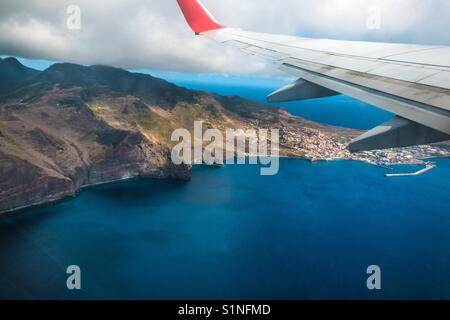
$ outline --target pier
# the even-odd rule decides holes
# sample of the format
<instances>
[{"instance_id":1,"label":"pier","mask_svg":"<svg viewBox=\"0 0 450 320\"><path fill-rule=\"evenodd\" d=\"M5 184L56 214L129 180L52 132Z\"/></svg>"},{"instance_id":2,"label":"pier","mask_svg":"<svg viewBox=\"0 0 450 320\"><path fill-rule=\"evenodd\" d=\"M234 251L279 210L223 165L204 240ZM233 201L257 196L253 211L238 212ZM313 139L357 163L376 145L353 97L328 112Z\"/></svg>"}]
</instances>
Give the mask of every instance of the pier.
<instances>
[{"instance_id":1,"label":"pier","mask_svg":"<svg viewBox=\"0 0 450 320\"><path fill-rule=\"evenodd\" d=\"M387 174L384 176L389 177L400 177L413 176L417 176L425 173L435 168L437 164L433 163L427 163L425 168L413 173L409 173L393 174Z\"/></svg>"}]
</instances>

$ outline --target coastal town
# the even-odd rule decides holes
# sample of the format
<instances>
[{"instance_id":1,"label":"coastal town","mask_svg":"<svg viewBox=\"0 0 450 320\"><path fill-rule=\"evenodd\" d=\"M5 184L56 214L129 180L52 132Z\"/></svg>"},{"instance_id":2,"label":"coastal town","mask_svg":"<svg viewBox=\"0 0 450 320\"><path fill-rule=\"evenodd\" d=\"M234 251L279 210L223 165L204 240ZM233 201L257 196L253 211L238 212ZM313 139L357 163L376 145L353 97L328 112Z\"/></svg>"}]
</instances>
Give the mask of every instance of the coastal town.
<instances>
[{"instance_id":1,"label":"coastal town","mask_svg":"<svg viewBox=\"0 0 450 320\"><path fill-rule=\"evenodd\" d=\"M304 153L303 157L311 161L351 160L360 161L375 165L383 166L403 164L409 164L424 165L428 163L427 159L449 157L450 155L450 144L431 145L427 145L385 150L367 151L356 153L350 153L347 148L352 138L344 131L339 135L339 131L332 134L325 133L321 130L307 127L286 127L282 131L280 144L300 152Z\"/></svg>"}]
</instances>

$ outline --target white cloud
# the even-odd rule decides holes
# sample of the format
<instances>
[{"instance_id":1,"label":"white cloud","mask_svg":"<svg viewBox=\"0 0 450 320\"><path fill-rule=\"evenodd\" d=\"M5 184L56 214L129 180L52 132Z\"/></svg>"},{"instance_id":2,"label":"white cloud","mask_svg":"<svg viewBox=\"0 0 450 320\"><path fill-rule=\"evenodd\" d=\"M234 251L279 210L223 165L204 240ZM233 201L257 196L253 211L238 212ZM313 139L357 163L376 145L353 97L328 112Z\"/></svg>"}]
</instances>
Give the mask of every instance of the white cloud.
<instances>
[{"instance_id":1,"label":"white cloud","mask_svg":"<svg viewBox=\"0 0 450 320\"><path fill-rule=\"evenodd\" d=\"M0 5L0 54L16 55L26 57L91 64L102 63L128 68L153 68L184 71L206 72L251 73L272 72L263 61L248 57L232 49L228 49L200 37L195 37L187 26L174 0L31 0L4 0ZM227 25L264 32L344 39L442 44L450 44L450 1L443 0L228 0L203 0L205 4L219 21ZM66 29L66 8L71 4L79 5L82 15L82 28L78 31ZM367 29L368 8L373 6L380 7L382 21L380 30Z\"/></svg>"}]
</instances>

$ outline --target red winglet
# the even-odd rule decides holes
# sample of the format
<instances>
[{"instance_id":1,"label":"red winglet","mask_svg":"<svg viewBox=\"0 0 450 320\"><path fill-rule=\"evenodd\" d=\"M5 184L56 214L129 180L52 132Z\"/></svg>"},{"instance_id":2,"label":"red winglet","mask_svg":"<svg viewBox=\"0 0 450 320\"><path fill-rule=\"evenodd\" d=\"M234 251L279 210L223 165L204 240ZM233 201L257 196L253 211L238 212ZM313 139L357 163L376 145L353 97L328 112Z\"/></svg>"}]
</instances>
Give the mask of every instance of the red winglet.
<instances>
[{"instance_id":1,"label":"red winglet","mask_svg":"<svg viewBox=\"0 0 450 320\"><path fill-rule=\"evenodd\" d=\"M177 0L178 3L184 15L186 20L190 26L193 31L198 34L208 31L220 29L224 28L223 26L219 25L216 21L204 6L199 0Z\"/></svg>"}]
</instances>

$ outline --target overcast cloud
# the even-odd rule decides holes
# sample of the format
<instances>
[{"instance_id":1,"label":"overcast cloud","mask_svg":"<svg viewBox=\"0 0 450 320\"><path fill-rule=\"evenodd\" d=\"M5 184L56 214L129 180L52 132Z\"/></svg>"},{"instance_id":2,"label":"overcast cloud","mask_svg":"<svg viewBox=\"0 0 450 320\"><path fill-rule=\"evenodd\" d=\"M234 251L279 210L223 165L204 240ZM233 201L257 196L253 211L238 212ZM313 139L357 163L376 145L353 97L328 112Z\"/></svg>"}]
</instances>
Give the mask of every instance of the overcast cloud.
<instances>
[{"instance_id":1,"label":"overcast cloud","mask_svg":"<svg viewBox=\"0 0 450 320\"><path fill-rule=\"evenodd\" d=\"M248 57L230 48L225 48L209 40L194 36L186 24L174 0L3 0L0 4L0 54L32 58L88 64L106 64L127 68L148 68L195 72L246 73L272 72L265 62ZM222 24L255 31L339 39L437 44L450 44L450 1L445 0L202 0ZM81 8L81 30L69 30L66 26L68 16L67 7L73 4ZM379 7L381 15L381 30L372 30L367 27L370 7Z\"/></svg>"}]
</instances>

